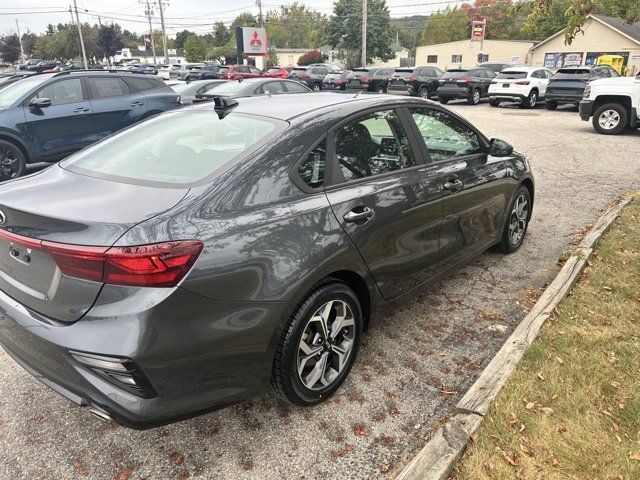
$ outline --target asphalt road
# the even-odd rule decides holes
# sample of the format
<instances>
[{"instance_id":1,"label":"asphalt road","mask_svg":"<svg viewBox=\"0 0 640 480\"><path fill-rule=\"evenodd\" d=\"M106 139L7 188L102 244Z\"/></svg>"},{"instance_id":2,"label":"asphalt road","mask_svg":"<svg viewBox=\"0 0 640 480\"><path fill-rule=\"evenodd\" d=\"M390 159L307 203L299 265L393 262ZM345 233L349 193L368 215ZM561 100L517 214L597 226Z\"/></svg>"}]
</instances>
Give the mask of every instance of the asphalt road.
<instances>
[{"instance_id":1,"label":"asphalt road","mask_svg":"<svg viewBox=\"0 0 640 480\"><path fill-rule=\"evenodd\" d=\"M484 103L476 107L453 101L450 106L471 120L488 135L505 139L530 157L537 184L533 219L523 248L512 256L488 252L460 271L381 319L377 328L367 334L360 356L349 379L336 396L317 408L307 410L286 405L272 395L163 428L141 432L99 423L85 410L76 407L28 375L0 349L0 479L77 478L87 479L244 478L360 479L390 476L425 442L506 339L539 292L558 270L556 259L570 244L574 233L596 219L596 213L618 194L640 187L640 131L616 137L598 136L589 124L580 121L574 108L550 112L543 109L493 108Z\"/></svg>"}]
</instances>

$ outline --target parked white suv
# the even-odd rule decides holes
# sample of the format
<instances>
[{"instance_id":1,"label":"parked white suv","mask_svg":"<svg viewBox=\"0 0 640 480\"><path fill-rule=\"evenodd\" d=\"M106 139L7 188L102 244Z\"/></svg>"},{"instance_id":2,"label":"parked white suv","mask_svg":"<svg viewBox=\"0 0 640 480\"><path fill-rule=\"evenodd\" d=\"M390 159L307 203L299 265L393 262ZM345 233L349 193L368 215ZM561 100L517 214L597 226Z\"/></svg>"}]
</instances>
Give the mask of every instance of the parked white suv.
<instances>
[{"instance_id":1,"label":"parked white suv","mask_svg":"<svg viewBox=\"0 0 640 480\"><path fill-rule=\"evenodd\" d=\"M492 81L488 91L490 100L490 105L496 107L503 101L508 102L519 102L524 108L534 108L538 102L544 99L549 81L553 74L550 69L538 67L511 67L500 72Z\"/></svg>"},{"instance_id":2,"label":"parked white suv","mask_svg":"<svg viewBox=\"0 0 640 480\"><path fill-rule=\"evenodd\" d=\"M634 129L640 128L640 75L633 77L626 77L608 78L591 81L585 88L583 99L580 103L579 108L580 116L583 121L587 121L593 116L593 127L598 133L611 135L621 133L625 128Z\"/></svg>"}]
</instances>

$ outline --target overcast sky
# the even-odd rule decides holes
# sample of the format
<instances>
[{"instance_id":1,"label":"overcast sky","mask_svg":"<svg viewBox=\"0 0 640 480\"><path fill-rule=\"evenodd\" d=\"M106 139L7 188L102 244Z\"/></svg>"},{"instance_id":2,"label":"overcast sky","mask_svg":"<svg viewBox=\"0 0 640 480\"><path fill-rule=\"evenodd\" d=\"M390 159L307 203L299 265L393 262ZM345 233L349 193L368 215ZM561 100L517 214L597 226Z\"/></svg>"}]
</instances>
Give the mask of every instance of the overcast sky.
<instances>
[{"instance_id":1,"label":"overcast sky","mask_svg":"<svg viewBox=\"0 0 640 480\"><path fill-rule=\"evenodd\" d=\"M211 32L211 25L218 20L229 24L240 12L249 11L257 15L258 9L254 0L168 0L168 4L165 8L165 21L168 35L172 35L186 28L201 34ZM0 34L14 33L16 29L16 19L18 19L21 33L28 31L42 34L48 23L56 24L70 22L69 6L73 0L0 0ZM78 8L82 22L97 23L100 15L103 23L117 22L124 28L141 33L148 30L148 20L144 14L145 6L138 0L77 0ZM453 4L455 0L386 0L393 18L409 15L429 13ZM333 0L307 0L299 1L328 15L332 12ZM263 12L277 8L283 4L294 3L291 1L263 0ZM160 22L157 4L150 0L154 13L154 28L159 28Z\"/></svg>"}]
</instances>

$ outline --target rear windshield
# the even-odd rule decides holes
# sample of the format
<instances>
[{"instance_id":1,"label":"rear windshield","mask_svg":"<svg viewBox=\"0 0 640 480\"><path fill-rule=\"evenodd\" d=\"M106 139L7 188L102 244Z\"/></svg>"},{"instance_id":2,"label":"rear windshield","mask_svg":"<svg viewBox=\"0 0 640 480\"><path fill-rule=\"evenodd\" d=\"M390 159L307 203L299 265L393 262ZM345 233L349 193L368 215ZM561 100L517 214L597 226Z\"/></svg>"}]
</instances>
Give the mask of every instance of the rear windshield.
<instances>
[{"instance_id":1,"label":"rear windshield","mask_svg":"<svg viewBox=\"0 0 640 480\"><path fill-rule=\"evenodd\" d=\"M245 88L246 84L236 81L229 81L222 83L213 85L206 90L205 93L206 94L215 89L217 94L231 94L236 93L240 91Z\"/></svg>"},{"instance_id":2,"label":"rear windshield","mask_svg":"<svg viewBox=\"0 0 640 480\"><path fill-rule=\"evenodd\" d=\"M527 72L517 72L513 71L511 72L503 72L499 73L496 77L498 79L525 79L527 76Z\"/></svg>"},{"instance_id":3,"label":"rear windshield","mask_svg":"<svg viewBox=\"0 0 640 480\"><path fill-rule=\"evenodd\" d=\"M327 74L327 78L330 79L336 79L340 78L345 74L342 72L335 72Z\"/></svg>"},{"instance_id":4,"label":"rear windshield","mask_svg":"<svg viewBox=\"0 0 640 480\"><path fill-rule=\"evenodd\" d=\"M403 78L407 78L412 75L413 71L409 70L400 70L402 71L397 70L394 72L394 76L397 77Z\"/></svg>"},{"instance_id":5,"label":"rear windshield","mask_svg":"<svg viewBox=\"0 0 640 480\"><path fill-rule=\"evenodd\" d=\"M228 68L224 67L225 68L221 68L218 72L218 74L227 74L229 70Z\"/></svg>"},{"instance_id":6,"label":"rear windshield","mask_svg":"<svg viewBox=\"0 0 640 480\"><path fill-rule=\"evenodd\" d=\"M463 71L449 71L445 72L442 76L442 78L460 78L469 76L471 72L465 70Z\"/></svg>"},{"instance_id":7,"label":"rear windshield","mask_svg":"<svg viewBox=\"0 0 640 480\"><path fill-rule=\"evenodd\" d=\"M221 167L235 159L246 155L257 146L264 143L284 128L285 122L263 117L232 113L221 119L211 110L186 110L157 116L85 149L60 164L63 168L86 175L134 183L184 186L205 179Z\"/></svg>"},{"instance_id":8,"label":"rear windshield","mask_svg":"<svg viewBox=\"0 0 640 480\"><path fill-rule=\"evenodd\" d=\"M281 71L281 69L279 68L271 68L267 70L267 73L280 73Z\"/></svg>"},{"instance_id":9,"label":"rear windshield","mask_svg":"<svg viewBox=\"0 0 640 480\"><path fill-rule=\"evenodd\" d=\"M589 76L591 70L587 69L559 69L554 76L557 78L574 78L578 77Z\"/></svg>"}]
</instances>

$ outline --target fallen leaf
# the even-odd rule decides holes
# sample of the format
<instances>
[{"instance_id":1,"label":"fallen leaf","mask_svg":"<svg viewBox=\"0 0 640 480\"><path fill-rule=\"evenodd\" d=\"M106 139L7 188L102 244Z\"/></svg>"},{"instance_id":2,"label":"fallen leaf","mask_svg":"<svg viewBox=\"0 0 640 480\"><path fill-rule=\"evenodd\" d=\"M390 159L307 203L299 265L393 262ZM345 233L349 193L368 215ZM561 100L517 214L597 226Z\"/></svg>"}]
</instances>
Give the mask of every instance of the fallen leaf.
<instances>
[{"instance_id":1,"label":"fallen leaf","mask_svg":"<svg viewBox=\"0 0 640 480\"><path fill-rule=\"evenodd\" d=\"M640 461L640 451L635 451L637 452L631 452L629 456L632 460Z\"/></svg>"},{"instance_id":2,"label":"fallen leaf","mask_svg":"<svg viewBox=\"0 0 640 480\"><path fill-rule=\"evenodd\" d=\"M531 410L535 407L535 403L533 402L528 402L525 407L527 410Z\"/></svg>"},{"instance_id":3,"label":"fallen leaf","mask_svg":"<svg viewBox=\"0 0 640 480\"><path fill-rule=\"evenodd\" d=\"M552 460L552 466L556 467L557 466L559 465L559 461L554 457Z\"/></svg>"},{"instance_id":4,"label":"fallen leaf","mask_svg":"<svg viewBox=\"0 0 640 480\"><path fill-rule=\"evenodd\" d=\"M473 442L475 442L477 440L478 436L477 432L474 432L470 434L470 437Z\"/></svg>"},{"instance_id":5,"label":"fallen leaf","mask_svg":"<svg viewBox=\"0 0 640 480\"><path fill-rule=\"evenodd\" d=\"M380 468L380 472L383 473L387 473L389 470L389 466L387 465L382 465Z\"/></svg>"},{"instance_id":6,"label":"fallen leaf","mask_svg":"<svg viewBox=\"0 0 640 480\"><path fill-rule=\"evenodd\" d=\"M564 362L562 358L556 356L556 361L561 364L565 363Z\"/></svg>"}]
</instances>

